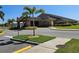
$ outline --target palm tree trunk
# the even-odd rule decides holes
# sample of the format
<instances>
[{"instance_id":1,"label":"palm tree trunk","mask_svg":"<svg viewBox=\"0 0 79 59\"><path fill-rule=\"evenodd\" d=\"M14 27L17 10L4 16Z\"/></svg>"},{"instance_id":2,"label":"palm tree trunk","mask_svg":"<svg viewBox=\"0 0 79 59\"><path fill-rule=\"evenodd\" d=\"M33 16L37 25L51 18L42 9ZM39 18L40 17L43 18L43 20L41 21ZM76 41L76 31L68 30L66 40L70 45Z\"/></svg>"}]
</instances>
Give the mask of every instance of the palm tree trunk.
<instances>
[{"instance_id":1,"label":"palm tree trunk","mask_svg":"<svg viewBox=\"0 0 79 59\"><path fill-rule=\"evenodd\" d=\"M34 19L33 20L33 36L35 36L35 29L34 26L35 28L35 23ZM32 19L33 17L34 18L34 14L32 14Z\"/></svg>"},{"instance_id":2,"label":"palm tree trunk","mask_svg":"<svg viewBox=\"0 0 79 59\"><path fill-rule=\"evenodd\" d=\"M20 26L20 22L18 20L17 24L18 34L18 38L19 36Z\"/></svg>"},{"instance_id":3,"label":"palm tree trunk","mask_svg":"<svg viewBox=\"0 0 79 59\"><path fill-rule=\"evenodd\" d=\"M2 25L3 31L5 29L4 26L4 18L2 21Z\"/></svg>"},{"instance_id":4,"label":"palm tree trunk","mask_svg":"<svg viewBox=\"0 0 79 59\"><path fill-rule=\"evenodd\" d=\"M19 38L19 29L17 29L17 32Z\"/></svg>"}]
</instances>

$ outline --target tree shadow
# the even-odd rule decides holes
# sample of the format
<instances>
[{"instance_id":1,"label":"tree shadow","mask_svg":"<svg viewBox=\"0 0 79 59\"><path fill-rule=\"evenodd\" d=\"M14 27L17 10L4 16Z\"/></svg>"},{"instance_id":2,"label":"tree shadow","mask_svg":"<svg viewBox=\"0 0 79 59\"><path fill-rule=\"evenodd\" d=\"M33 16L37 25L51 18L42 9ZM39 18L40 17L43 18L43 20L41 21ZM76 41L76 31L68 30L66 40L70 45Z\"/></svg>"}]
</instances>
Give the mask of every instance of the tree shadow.
<instances>
[{"instance_id":1,"label":"tree shadow","mask_svg":"<svg viewBox=\"0 0 79 59\"><path fill-rule=\"evenodd\" d=\"M5 40L0 40L0 41L4 41Z\"/></svg>"},{"instance_id":2,"label":"tree shadow","mask_svg":"<svg viewBox=\"0 0 79 59\"><path fill-rule=\"evenodd\" d=\"M13 43L14 45L23 44L22 42L18 43L13 42L15 43Z\"/></svg>"},{"instance_id":3,"label":"tree shadow","mask_svg":"<svg viewBox=\"0 0 79 59\"><path fill-rule=\"evenodd\" d=\"M0 46L8 45L13 43L13 41L9 41L7 42L2 42L1 41Z\"/></svg>"}]
</instances>

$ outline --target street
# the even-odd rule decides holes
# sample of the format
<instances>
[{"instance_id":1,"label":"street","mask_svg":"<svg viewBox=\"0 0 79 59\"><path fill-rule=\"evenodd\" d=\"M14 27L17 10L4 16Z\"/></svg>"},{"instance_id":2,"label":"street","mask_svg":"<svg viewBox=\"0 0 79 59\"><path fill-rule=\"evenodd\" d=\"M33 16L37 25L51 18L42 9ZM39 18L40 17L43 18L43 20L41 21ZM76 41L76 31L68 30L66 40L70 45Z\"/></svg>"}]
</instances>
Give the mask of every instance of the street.
<instances>
[{"instance_id":1,"label":"street","mask_svg":"<svg viewBox=\"0 0 79 59\"><path fill-rule=\"evenodd\" d=\"M74 38L79 38L79 31L65 31L55 30L51 30L47 28L38 28L36 31L36 35L47 35L54 36L62 38L71 38L69 39ZM12 44L1 46L0 47L0 53L6 53L13 52L24 47L28 46L30 45L26 43L22 43L20 44ZM0 40L3 40L6 42L7 41L11 39L8 38L3 37L5 36L13 36L17 35L17 31L15 30L6 30L5 34L2 36L0 36ZM28 34L26 35L32 34L32 30L23 30L19 31L20 34L24 35ZM1 42L3 41L0 41Z\"/></svg>"},{"instance_id":2,"label":"street","mask_svg":"<svg viewBox=\"0 0 79 59\"><path fill-rule=\"evenodd\" d=\"M49 35L58 37L67 38L79 38L79 31L63 31L57 30L53 30L46 28L38 28L36 31L36 35ZM5 35L9 36L13 36L17 35L17 31L13 30L15 31L8 30ZM21 34L25 34L23 35L27 34L30 35L28 34L32 34L32 30L23 30L19 31L20 33Z\"/></svg>"}]
</instances>

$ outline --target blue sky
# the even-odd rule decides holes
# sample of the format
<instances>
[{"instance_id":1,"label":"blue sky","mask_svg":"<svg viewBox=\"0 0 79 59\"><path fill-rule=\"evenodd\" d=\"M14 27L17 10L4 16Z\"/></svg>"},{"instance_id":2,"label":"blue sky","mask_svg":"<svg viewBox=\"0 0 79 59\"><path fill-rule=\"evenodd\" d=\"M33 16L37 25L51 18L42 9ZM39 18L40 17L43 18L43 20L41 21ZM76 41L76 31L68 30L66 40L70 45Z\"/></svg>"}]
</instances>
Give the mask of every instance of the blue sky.
<instances>
[{"instance_id":1,"label":"blue sky","mask_svg":"<svg viewBox=\"0 0 79 59\"><path fill-rule=\"evenodd\" d=\"M46 13L51 14L53 14L66 17L69 18L79 20L79 5L28 5L29 7L33 7L34 6L38 9L44 9ZM16 19L16 17L20 17L23 11L24 12L23 8L25 6L23 5L3 5L2 11L4 11L5 15L5 21L6 23L8 19L12 18ZM0 24L2 22L0 19Z\"/></svg>"}]
</instances>

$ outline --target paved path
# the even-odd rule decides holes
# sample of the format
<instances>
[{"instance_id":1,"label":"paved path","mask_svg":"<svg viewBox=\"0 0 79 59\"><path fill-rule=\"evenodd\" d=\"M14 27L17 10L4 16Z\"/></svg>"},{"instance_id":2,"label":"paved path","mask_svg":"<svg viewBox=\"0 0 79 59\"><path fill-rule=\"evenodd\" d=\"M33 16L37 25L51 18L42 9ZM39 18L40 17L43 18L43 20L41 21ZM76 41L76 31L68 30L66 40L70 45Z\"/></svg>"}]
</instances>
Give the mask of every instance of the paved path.
<instances>
[{"instance_id":1,"label":"paved path","mask_svg":"<svg viewBox=\"0 0 79 59\"><path fill-rule=\"evenodd\" d=\"M58 48L57 49L56 45L62 45L71 40L72 39L64 38L57 38L52 40L51 40L47 42L46 42L34 47L27 51L24 51L24 53L51 53L55 52Z\"/></svg>"}]
</instances>

